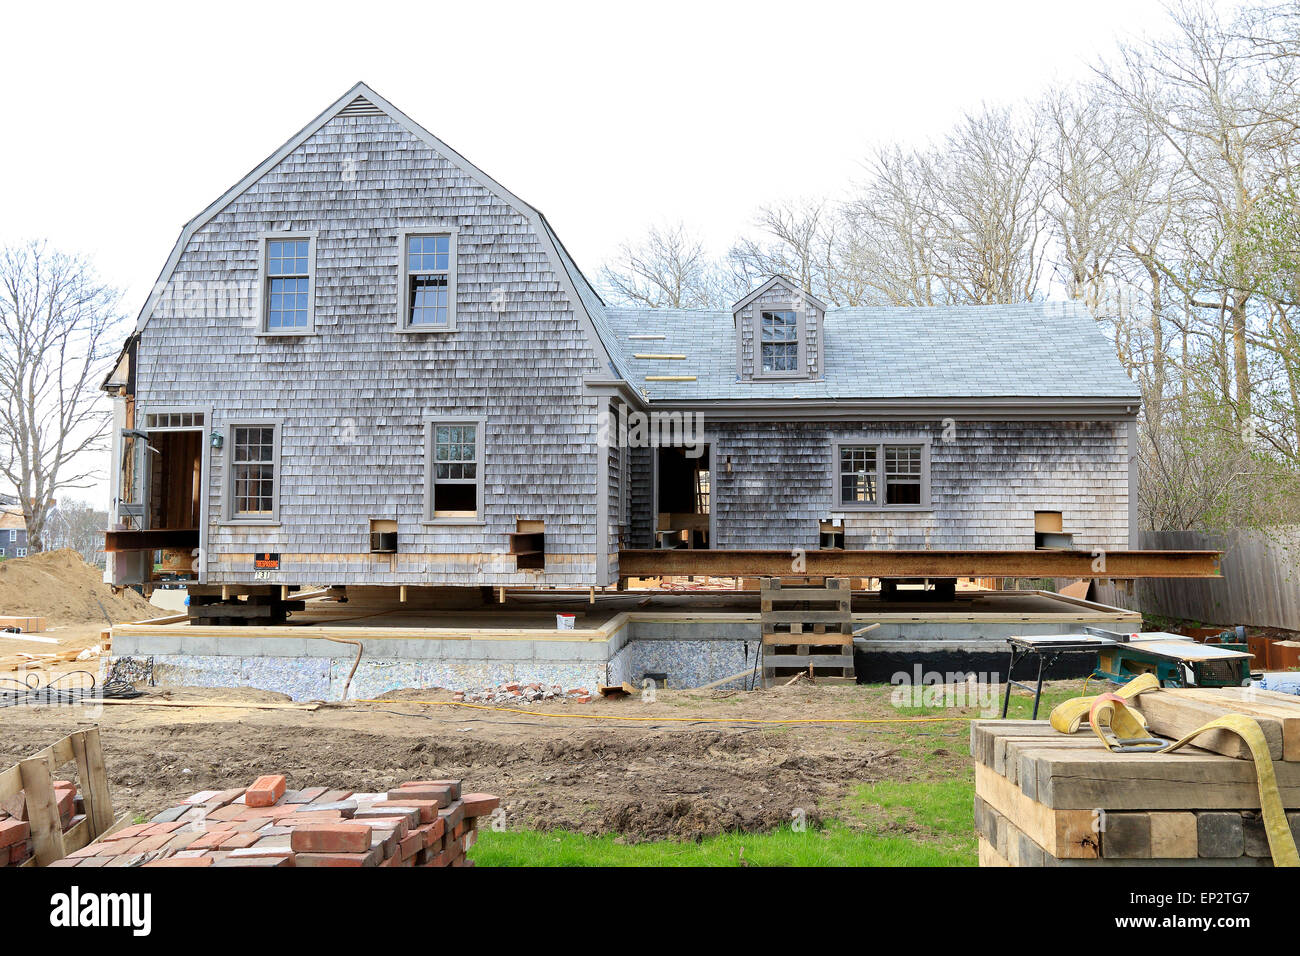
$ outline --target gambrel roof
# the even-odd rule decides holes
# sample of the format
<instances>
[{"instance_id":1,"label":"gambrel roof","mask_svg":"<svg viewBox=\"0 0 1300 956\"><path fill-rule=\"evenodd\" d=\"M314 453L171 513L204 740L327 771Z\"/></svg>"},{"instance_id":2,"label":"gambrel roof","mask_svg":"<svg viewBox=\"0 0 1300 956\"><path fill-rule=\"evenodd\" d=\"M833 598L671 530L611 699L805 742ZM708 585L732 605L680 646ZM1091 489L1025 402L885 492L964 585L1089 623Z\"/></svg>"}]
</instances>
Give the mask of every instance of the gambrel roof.
<instances>
[{"instance_id":1,"label":"gambrel roof","mask_svg":"<svg viewBox=\"0 0 1300 956\"><path fill-rule=\"evenodd\" d=\"M1039 302L1002 306L831 308L824 314L822 379L809 381L739 380L736 371L736 334L731 311L606 308L606 315L633 372L632 384L647 390L652 400L929 399L1104 399L1136 404L1140 392L1121 367L1113 348L1084 304L1072 302ZM636 353L683 354L683 360L634 359ZM646 381L646 376L695 376L689 381ZM664 335L660 340L631 339L633 335Z\"/></svg>"},{"instance_id":2,"label":"gambrel roof","mask_svg":"<svg viewBox=\"0 0 1300 956\"><path fill-rule=\"evenodd\" d=\"M579 270L540 211L522 200L427 130L412 120L363 82L358 82L349 90L185 226L146 302L137 320L137 332L145 327L192 236L334 117L340 115L386 115L529 220L552 262L553 268L576 313L585 321L589 341L598 356L606 361L614 377L627 379L629 371L620 352L606 346L614 338L608 327L600 297Z\"/></svg>"}]
</instances>

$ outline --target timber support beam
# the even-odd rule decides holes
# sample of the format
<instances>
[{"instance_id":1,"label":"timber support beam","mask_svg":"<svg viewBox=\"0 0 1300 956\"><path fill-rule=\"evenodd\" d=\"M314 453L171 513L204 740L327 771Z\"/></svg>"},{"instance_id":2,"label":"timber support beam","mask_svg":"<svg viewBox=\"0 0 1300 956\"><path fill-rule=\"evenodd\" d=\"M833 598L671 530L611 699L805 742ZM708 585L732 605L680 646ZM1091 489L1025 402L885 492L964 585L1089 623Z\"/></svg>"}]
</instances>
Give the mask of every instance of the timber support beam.
<instances>
[{"instance_id":1,"label":"timber support beam","mask_svg":"<svg viewBox=\"0 0 1300 956\"><path fill-rule=\"evenodd\" d=\"M656 549L652 550L622 550L619 554L620 577L648 577L690 575L706 575L740 577L781 576L815 576L866 577L882 579L913 578L1001 577L1107 579L1158 578L1219 578L1220 551L1111 551L1105 552L1038 550L997 551L885 550L802 550L796 559L790 550Z\"/></svg>"}]
</instances>

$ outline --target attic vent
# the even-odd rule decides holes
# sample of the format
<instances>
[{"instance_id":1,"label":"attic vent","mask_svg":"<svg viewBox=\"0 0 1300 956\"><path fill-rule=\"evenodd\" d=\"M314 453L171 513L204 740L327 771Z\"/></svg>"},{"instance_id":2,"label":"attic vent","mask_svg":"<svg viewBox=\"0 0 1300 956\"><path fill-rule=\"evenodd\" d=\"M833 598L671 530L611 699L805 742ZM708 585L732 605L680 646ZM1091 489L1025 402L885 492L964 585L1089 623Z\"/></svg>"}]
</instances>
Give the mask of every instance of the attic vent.
<instances>
[{"instance_id":1,"label":"attic vent","mask_svg":"<svg viewBox=\"0 0 1300 956\"><path fill-rule=\"evenodd\" d=\"M383 115L383 111L363 96L359 95L339 112L338 115L355 116L372 116Z\"/></svg>"}]
</instances>

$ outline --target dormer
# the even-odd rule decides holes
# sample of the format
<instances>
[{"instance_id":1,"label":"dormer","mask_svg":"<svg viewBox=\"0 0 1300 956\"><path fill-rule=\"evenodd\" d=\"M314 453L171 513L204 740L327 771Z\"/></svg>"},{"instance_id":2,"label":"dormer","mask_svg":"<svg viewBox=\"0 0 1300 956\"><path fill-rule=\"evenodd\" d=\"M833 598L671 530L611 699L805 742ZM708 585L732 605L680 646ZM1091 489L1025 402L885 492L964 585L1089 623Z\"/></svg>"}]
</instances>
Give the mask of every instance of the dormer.
<instances>
[{"instance_id":1,"label":"dormer","mask_svg":"<svg viewBox=\"0 0 1300 956\"><path fill-rule=\"evenodd\" d=\"M821 379L824 359L823 337L822 333L826 305L783 276L774 276L735 304L732 309L736 330L738 376L741 381L772 381Z\"/></svg>"}]
</instances>

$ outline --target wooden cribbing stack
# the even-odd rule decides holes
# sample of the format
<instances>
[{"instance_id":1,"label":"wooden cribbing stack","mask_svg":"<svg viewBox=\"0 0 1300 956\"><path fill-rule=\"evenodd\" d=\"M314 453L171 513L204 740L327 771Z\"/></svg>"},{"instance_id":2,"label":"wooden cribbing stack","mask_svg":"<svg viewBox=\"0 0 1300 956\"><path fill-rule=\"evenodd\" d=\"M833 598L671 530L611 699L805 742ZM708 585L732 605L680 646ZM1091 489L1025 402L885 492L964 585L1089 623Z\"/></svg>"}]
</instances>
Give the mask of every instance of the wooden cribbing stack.
<instances>
[{"instance_id":1,"label":"wooden cribbing stack","mask_svg":"<svg viewBox=\"0 0 1300 956\"><path fill-rule=\"evenodd\" d=\"M1239 737L1227 731L1209 731L1174 753L1120 753L1109 751L1086 723L1076 735L1061 734L1044 721L989 720L972 722L971 747L976 773L975 821L981 866L1162 865L1270 866L1273 856L1265 830L1255 763ZM1290 832L1300 842L1300 698L1247 688L1191 689L1152 690L1135 698L1130 705L1146 717L1148 731L1160 737L1178 739L1217 717L1237 713L1254 718L1264 734Z\"/></svg>"},{"instance_id":2,"label":"wooden cribbing stack","mask_svg":"<svg viewBox=\"0 0 1300 956\"><path fill-rule=\"evenodd\" d=\"M851 606L852 594L849 579L827 578L822 586L783 586L781 578L765 577L760 580L761 619L764 686L771 686L776 681L803 673L820 681L852 683L855 679Z\"/></svg>"}]
</instances>

